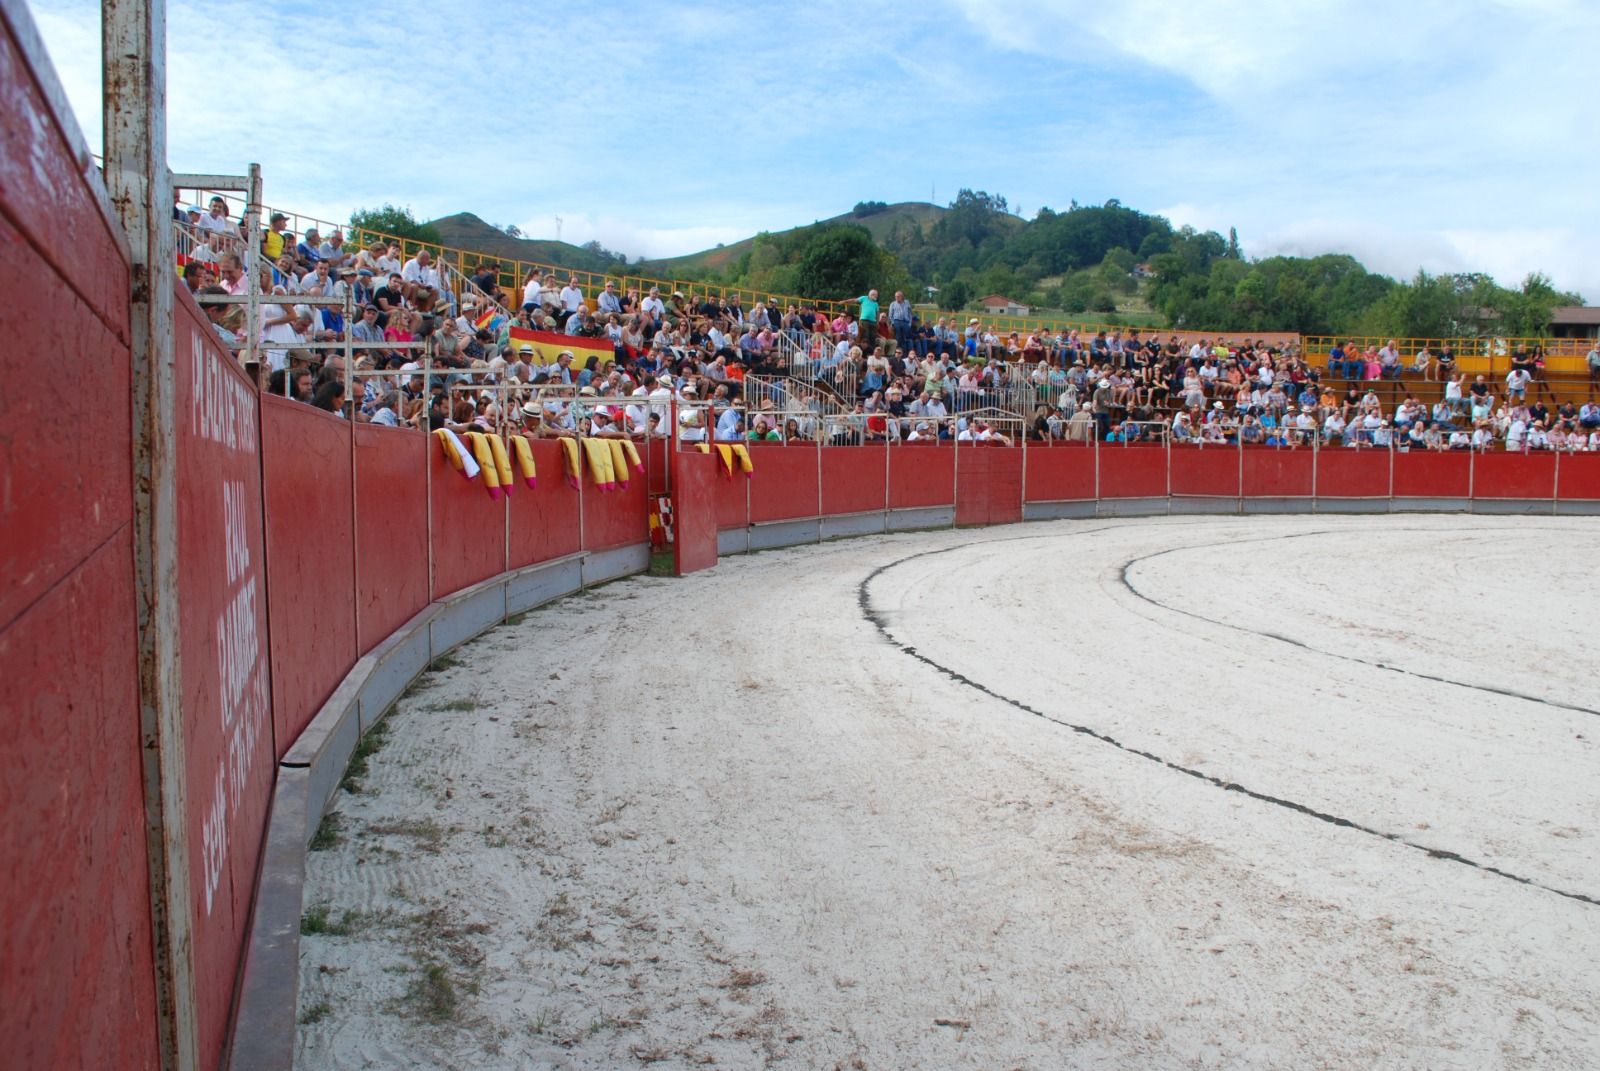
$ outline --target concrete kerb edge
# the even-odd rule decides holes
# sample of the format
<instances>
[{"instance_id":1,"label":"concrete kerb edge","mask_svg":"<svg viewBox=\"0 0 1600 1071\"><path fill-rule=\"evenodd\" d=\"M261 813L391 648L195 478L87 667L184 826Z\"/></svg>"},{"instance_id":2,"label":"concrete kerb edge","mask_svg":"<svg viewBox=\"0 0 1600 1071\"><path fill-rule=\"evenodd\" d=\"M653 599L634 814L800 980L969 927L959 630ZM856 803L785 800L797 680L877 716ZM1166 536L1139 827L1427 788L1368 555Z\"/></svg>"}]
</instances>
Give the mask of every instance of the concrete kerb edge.
<instances>
[{"instance_id":1,"label":"concrete kerb edge","mask_svg":"<svg viewBox=\"0 0 1600 1071\"><path fill-rule=\"evenodd\" d=\"M806 517L754 523L748 530L747 544L750 551L755 551L815 543L821 541L821 520L817 517Z\"/></svg>"},{"instance_id":2,"label":"concrete kerb edge","mask_svg":"<svg viewBox=\"0 0 1600 1071\"><path fill-rule=\"evenodd\" d=\"M1097 501L1092 499L1083 500L1066 500L1023 502L1023 521L1038 521L1062 519L1082 519L1095 517L1097 512Z\"/></svg>"},{"instance_id":3,"label":"concrete kerb edge","mask_svg":"<svg viewBox=\"0 0 1600 1071\"><path fill-rule=\"evenodd\" d=\"M923 507L899 507L888 510L885 516L886 530L893 532L927 530L951 527L955 524L955 506L936 505Z\"/></svg>"},{"instance_id":4,"label":"concrete kerb edge","mask_svg":"<svg viewBox=\"0 0 1600 1071\"><path fill-rule=\"evenodd\" d=\"M298 1008L299 930L302 913L306 854L359 740L434 660L512 616L595 584L648 570L648 543L594 553L583 552L505 573L431 603L356 662L278 765L260 877L227 1062L228 1071L289 1071L293 1066ZM594 571L584 569L590 558L600 558Z\"/></svg>"},{"instance_id":5,"label":"concrete kerb edge","mask_svg":"<svg viewBox=\"0 0 1600 1071\"><path fill-rule=\"evenodd\" d=\"M750 528L745 527L719 529L717 535L717 549L718 557L747 553L751 550Z\"/></svg>"},{"instance_id":6,"label":"concrete kerb edge","mask_svg":"<svg viewBox=\"0 0 1600 1071\"><path fill-rule=\"evenodd\" d=\"M308 843L310 770L304 767L279 767L275 784L247 952L243 966L238 1012L233 1025L227 1064L230 1071L282 1071L293 1066L298 1008L298 938L303 905L305 851Z\"/></svg>"}]
</instances>

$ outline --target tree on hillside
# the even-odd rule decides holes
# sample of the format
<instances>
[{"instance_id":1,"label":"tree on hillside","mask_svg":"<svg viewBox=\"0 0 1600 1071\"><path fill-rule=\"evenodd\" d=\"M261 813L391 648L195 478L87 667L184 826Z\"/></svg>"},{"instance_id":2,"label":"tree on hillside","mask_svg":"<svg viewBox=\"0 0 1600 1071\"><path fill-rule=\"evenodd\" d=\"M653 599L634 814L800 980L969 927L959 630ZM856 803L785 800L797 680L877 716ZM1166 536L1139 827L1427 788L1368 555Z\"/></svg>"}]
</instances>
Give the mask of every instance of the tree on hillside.
<instances>
[{"instance_id":1,"label":"tree on hillside","mask_svg":"<svg viewBox=\"0 0 1600 1071\"><path fill-rule=\"evenodd\" d=\"M966 281L958 279L947 282L939 291L937 298L937 302L940 308L952 311L957 311L963 308L972 298L972 291L970 286Z\"/></svg>"},{"instance_id":2,"label":"tree on hillside","mask_svg":"<svg viewBox=\"0 0 1600 1071\"><path fill-rule=\"evenodd\" d=\"M350 226L351 232L366 231L433 244L441 244L441 238L437 230L430 225L418 222L408 207L400 207L387 203L377 208L360 208L351 213Z\"/></svg>"},{"instance_id":3,"label":"tree on hillside","mask_svg":"<svg viewBox=\"0 0 1600 1071\"><path fill-rule=\"evenodd\" d=\"M583 244L581 248L592 253L610 264L624 265L628 263L628 255L605 248L598 240L592 240Z\"/></svg>"},{"instance_id":4,"label":"tree on hillside","mask_svg":"<svg viewBox=\"0 0 1600 1071\"><path fill-rule=\"evenodd\" d=\"M1419 270L1411 282L1393 287L1363 315L1361 322L1367 334L1392 334L1403 337L1420 338L1450 337L1456 334L1460 303L1450 276L1432 276L1425 271Z\"/></svg>"},{"instance_id":5,"label":"tree on hillside","mask_svg":"<svg viewBox=\"0 0 1600 1071\"><path fill-rule=\"evenodd\" d=\"M852 224L842 224L816 228L808 235L795 277L796 285L804 296L827 300L837 300L858 296L875 287L884 292L909 285L909 277L894 256L878 248L866 228Z\"/></svg>"},{"instance_id":6,"label":"tree on hillside","mask_svg":"<svg viewBox=\"0 0 1600 1071\"><path fill-rule=\"evenodd\" d=\"M1549 277L1540 272L1534 272L1526 276L1519 290L1506 290L1499 306L1500 317L1496 333L1508 337L1529 337L1543 334L1548 331L1553 308L1563 305L1579 305L1583 303L1580 295L1556 291Z\"/></svg>"}]
</instances>

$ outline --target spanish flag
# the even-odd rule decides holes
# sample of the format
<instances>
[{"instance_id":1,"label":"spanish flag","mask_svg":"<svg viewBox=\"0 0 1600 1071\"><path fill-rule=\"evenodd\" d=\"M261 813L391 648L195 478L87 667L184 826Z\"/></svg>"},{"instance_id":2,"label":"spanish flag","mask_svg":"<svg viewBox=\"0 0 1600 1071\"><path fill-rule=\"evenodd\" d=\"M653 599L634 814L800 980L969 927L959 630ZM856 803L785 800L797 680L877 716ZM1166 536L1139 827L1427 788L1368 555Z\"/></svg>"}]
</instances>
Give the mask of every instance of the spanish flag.
<instances>
[{"instance_id":1,"label":"spanish flag","mask_svg":"<svg viewBox=\"0 0 1600 1071\"><path fill-rule=\"evenodd\" d=\"M572 352L574 369L582 368L590 356L598 356L602 364L614 358L615 350L608 340L574 336L560 333L510 326L508 344L511 355L520 355L523 346L530 346L533 352L526 357L532 364L554 364L562 351Z\"/></svg>"}]
</instances>

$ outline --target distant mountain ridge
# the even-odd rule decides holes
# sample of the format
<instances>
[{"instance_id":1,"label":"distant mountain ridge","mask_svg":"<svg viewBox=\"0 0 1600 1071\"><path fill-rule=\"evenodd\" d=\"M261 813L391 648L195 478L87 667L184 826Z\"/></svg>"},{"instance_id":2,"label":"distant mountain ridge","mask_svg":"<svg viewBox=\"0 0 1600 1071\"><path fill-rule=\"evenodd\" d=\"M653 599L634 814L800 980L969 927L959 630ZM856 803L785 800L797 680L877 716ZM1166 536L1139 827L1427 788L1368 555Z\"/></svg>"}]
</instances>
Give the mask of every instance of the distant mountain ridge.
<instances>
[{"instance_id":1,"label":"distant mountain ridge","mask_svg":"<svg viewBox=\"0 0 1600 1071\"><path fill-rule=\"evenodd\" d=\"M610 261L585 248L565 242L548 239L513 238L470 212L463 212L429 221L428 225L436 229L444 246L484 254L506 261L529 261L584 271L602 271L610 266Z\"/></svg>"},{"instance_id":2,"label":"distant mountain ridge","mask_svg":"<svg viewBox=\"0 0 1600 1071\"><path fill-rule=\"evenodd\" d=\"M582 246L550 239L512 238L471 212L461 212L428 222L440 233L442 245L510 260L533 261L586 271L604 271L613 263ZM767 233L781 234L811 226L844 223L858 224L866 229L881 247L892 229L901 224L915 225L925 233L949 210L940 205L916 201L891 204L868 203L861 212L854 210L812 223ZM736 261L754 246L755 234L737 242L675 257L634 261L633 265L643 274L664 276L705 269L717 271ZM1016 225L1020 227L1024 221L1016 217Z\"/></svg>"}]
</instances>

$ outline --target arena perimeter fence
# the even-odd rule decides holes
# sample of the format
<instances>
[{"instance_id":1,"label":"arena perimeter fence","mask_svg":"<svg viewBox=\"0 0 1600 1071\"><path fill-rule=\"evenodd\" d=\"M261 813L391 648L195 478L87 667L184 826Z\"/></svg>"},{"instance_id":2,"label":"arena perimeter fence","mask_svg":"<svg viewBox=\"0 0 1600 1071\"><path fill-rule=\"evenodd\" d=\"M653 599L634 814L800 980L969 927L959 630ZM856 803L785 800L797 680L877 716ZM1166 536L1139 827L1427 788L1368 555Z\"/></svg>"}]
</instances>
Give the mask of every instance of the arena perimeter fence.
<instances>
[{"instance_id":1,"label":"arena perimeter fence","mask_svg":"<svg viewBox=\"0 0 1600 1071\"><path fill-rule=\"evenodd\" d=\"M0 0L4 140L0 138L0 223L9 242L0 269L19 315L4 357L8 381L56 386L0 395L0 417L11 430L0 510L0 672L11 687L0 766L7 821L0 830L0 873L27 876L0 887L0 1027L9 1061L23 1067L288 1068L293 1060L303 855L357 742L432 659L511 616L571 590L646 568L655 518L671 518L678 572L713 565L718 553L847 534L1097 513L1278 509L1600 510L1600 455L1442 454L1366 449L1183 448L1168 441L1005 446L962 442L744 443L751 471L724 463L721 451L643 446L644 474L609 492L565 479L565 448L553 439L530 442L540 479L496 500L455 470L430 435L359 424L257 390L181 286L150 287L174 261L165 180L96 169L22 4ZM123 157L155 161L160 147L124 121L106 123ZM118 59L107 106L125 121L124 100L152 71ZM78 398L77 424L94 434L59 434L59 392ZM164 160L139 173L164 177Z\"/></svg>"}]
</instances>

